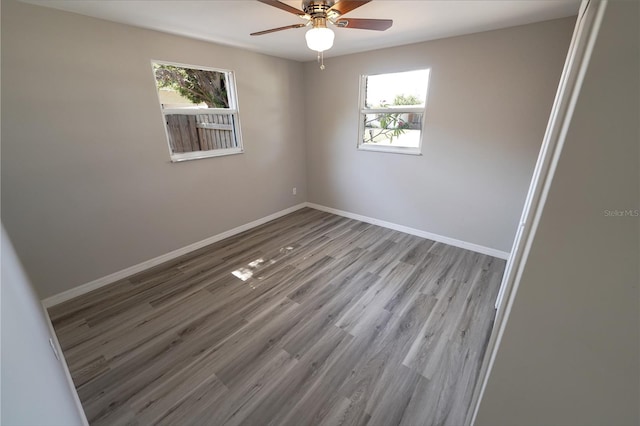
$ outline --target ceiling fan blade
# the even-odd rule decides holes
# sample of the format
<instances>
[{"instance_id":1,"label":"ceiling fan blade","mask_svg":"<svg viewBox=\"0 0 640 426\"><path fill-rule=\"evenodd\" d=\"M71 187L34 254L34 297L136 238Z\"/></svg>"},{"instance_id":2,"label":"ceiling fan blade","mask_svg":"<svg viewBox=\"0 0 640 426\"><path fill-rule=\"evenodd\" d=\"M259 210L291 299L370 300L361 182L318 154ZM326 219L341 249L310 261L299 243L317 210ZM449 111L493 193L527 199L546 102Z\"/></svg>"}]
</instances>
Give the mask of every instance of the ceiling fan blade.
<instances>
[{"instance_id":1,"label":"ceiling fan blade","mask_svg":"<svg viewBox=\"0 0 640 426\"><path fill-rule=\"evenodd\" d=\"M368 30L384 31L391 27L393 23L393 20L387 19L367 19L347 18L343 18L336 21L335 25L342 28L367 29Z\"/></svg>"},{"instance_id":2,"label":"ceiling fan blade","mask_svg":"<svg viewBox=\"0 0 640 426\"><path fill-rule=\"evenodd\" d=\"M338 15L342 15L347 13L370 2L371 0L356 1L352 0L339 0L326 12L336 11Z\"/></svg>"},{"instance_id":3,"label":"ceiling fan blade","mask_svg":"<svg viewBox=\"0 0 640 426\"><path fill-rule=\"evenodd\" d=\"M260 2L280 9L296 15L302 17L307 17L306 13L301 10L295 8L279 1L275 0L257 0Z\"/></svg>"},{"instance_id":4,"label":"ceiling fan blade","mask_svg":"<svg viewBox=\"0 0 640 426\"><path fill-rule=\"evenodd\" d=\"M284 30L298 28L304 27L307 25L305 24L295 24L293 25L285 26L262 31L256 32L250 34L251 36L255 36L267 34Z\"/></svg>"}]
</instances>

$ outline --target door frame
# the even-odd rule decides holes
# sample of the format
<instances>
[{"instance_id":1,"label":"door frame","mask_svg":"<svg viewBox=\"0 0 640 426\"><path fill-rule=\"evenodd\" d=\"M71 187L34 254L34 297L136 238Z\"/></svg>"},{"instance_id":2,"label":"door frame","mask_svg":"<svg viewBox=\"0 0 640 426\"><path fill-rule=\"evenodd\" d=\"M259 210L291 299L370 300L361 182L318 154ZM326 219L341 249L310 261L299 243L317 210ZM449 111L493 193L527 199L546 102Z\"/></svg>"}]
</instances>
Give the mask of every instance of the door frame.
<instances>
[{"instance_id":1,"label":"door frame","mask_svg":"<svg viewBox=\"0 0 640 426\"><path fill-rule=\"evenodd\" d=\"M496 316L481 368L478 383L475 388L470 408L471 417L467 416L467 424L473 425L476 420L481 402L507 323L527 260L552 182L586 72L606 8L608 0L582 0L572 38L541 147L512 248L505 270L496 303Z\"/></svg>"}]
</instances>

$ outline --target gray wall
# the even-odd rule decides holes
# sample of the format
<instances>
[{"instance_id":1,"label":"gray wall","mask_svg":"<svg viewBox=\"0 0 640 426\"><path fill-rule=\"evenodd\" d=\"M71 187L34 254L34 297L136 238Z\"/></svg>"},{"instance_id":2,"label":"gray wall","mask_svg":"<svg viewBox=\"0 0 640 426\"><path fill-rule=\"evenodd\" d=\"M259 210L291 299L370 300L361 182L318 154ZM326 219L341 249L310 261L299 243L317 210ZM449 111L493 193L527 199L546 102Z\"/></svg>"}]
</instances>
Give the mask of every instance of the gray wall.
<instances>
[{"instance_id":1,"label":"gray wall","mask_svg":"<svg viewBox=\"0 0 640 426\"><path fill-rule=\"evenodd\" d=\"M302 64L291 61L39 7L3 0L2 5L2 157L2 219L39 294L43 298L96 279L286 208L306 200L306 190ZM234 70L236 75L245 154L171 164L150 63L151 59L179 62ZM298 190L297 198L291 195L294 185Z\"/></svg>"},{"instance_id":2,"label":"gray wall","mask_svg":"<svg viewBox=\"0 0 640 426\"><path fill-rule=\"evenodd\" d=\"M307 156L309 201L503 251L510 250L548 118L573 29L575 17L328 59L325 71L320 71L316 63L305 63ZM359 75L400 71L431 67L431 73L422 156L357 151Z\"/></svg>"},{"instance_id":3,"label":"gray wall","mask_svg":"<svg viewBox=\"0 0 640 426\"><path fill-rule=\"evenodd\" d=\"M1 401L2 411L0 421L3 425L13 426L60 425L84 425L84 415L79 409L79 401L65 373L66 365L57 360L49 344L50 333L49 324L43 312L43 308L35 294L23 271L3 226L0 235L2 258L1 266L2 294L1 319L2 327Z\"/></svg>"},{"instance_id":4,"label":"gray wall","mask_svg":"<svg viewBox=\"0 0 640 426\"><path fill-rule=\"evenodd\" d=\"M300 63L16 2L2 0L2 102L6 106L2 120L2 218L40 297L56 294L307 200L503 251L509 251L574 24L571 18L329 59L322 74L315 63ZM245 154L171 164L150 64L153 59L232 69L236 72ZM423 157L356 151L358 75L421 68L432 67ZM292 186L299 188L297 197L291 195Z\"/></svg>"},{"instance_id":5,"label":"gray wall","mask_svg":"<svg viewBox=\"0 0 640 426\"><path fill-rule=\"evenodd\" d=\"M550 191L479 412L477 425L635 425L639 423L639 359L639 245L640 217L606 217L605 210L640 210L640 131L638 123L640 91L639 43L640 37L638 2L614 2L609 3Z\"/></svg>"}]
</instances>

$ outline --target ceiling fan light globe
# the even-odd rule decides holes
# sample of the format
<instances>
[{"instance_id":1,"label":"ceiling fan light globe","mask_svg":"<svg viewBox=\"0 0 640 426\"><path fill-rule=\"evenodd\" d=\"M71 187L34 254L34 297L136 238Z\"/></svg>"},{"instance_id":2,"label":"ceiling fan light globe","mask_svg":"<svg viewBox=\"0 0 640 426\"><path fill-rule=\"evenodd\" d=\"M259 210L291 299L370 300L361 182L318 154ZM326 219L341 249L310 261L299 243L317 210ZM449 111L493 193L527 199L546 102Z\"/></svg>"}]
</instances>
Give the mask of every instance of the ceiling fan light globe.
<instances>
[{"instance_id":1,"label":"ceiling fan light globe","mask_svg":"<svg viewBox=\"0 0 640 426\"><path fill-rule=\"evenodd\" d=\"M305 35L306 40L308 48L315 51L322 52L331 48L333 44L335 36L334 32L331 29L324 27L320 28L313 28L307 31Z\"/></svg>"}]
</instances>

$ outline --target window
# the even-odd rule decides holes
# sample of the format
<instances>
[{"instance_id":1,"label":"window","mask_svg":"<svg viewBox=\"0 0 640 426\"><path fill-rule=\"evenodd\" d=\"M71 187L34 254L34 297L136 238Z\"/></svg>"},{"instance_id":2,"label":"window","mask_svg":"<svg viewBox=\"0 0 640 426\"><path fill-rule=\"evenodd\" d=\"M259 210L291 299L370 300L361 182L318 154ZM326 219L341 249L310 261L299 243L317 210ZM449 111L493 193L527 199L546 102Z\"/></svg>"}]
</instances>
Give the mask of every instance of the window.
<instances>
[{"instance_id":1,"label":"window","mask_svg":"<svg viewBox=\"0 0 640 426\"><path fill-rule=\"evenodd\" d=\"M240 131L239 117L234 77L231 71L169 63L152 62L161 109L165 123L172 162L243 153Z\"/></svg>"},{"instance_id":2,"label":"window","mask_svg":"<svg viewBox=\"0 0 640 426\"><path fill-rule=\"evenodd\" d=\"M421 151L422 135L429 76L429 69L413 71L374 75L361 75L359 137L358 149L365 150L391 152L420 155Z\"/></svg>"}]
</instances>

